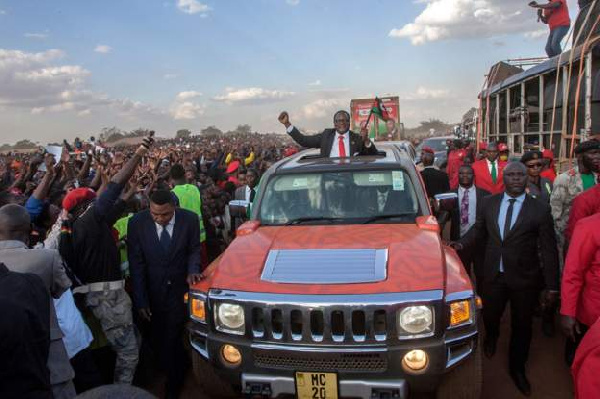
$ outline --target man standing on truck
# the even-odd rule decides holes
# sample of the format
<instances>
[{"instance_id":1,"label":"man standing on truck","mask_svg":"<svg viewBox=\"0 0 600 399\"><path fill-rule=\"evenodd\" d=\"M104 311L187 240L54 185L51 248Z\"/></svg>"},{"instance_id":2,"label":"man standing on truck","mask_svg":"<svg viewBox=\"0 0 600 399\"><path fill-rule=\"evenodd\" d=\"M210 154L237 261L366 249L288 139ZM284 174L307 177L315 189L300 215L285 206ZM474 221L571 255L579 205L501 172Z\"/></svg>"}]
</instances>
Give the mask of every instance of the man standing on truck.
<instances>
[{"instance_id":1,"label":"man standing on truck","mask_svg":"<svg viewBox=\"0 0 600 399\"><path fill-rule=\"evenodd\" d=\"M568 32L570 25L570 20L568 8L566 0L549 0L548 4L539 4L535 1L531 1L529 4L530 7L538 9L539 20L544 23L549 25L550 32L545 49L549 59L562 53L561 41Z\"/></svg>"},{"instance_id":2,"label":"man standing on truck","mask_svg":"<svg viewBox=\"0 0 600 399\"><path fill-rule=\"evenodd\" d=\"M334 129L326 129L321 133L310 136L303 135L296 127L291 124L288 113L284 111L279 115L278 119L286 128L287 133L300 145L307 148L320 148L322 157L348 157L356 155L377 155L377 149L369 137L368 130L366 126L361 127L360 135L350 131L350 115L347 111L340 110L334 114Z\"/></svg>"}]
</instances>

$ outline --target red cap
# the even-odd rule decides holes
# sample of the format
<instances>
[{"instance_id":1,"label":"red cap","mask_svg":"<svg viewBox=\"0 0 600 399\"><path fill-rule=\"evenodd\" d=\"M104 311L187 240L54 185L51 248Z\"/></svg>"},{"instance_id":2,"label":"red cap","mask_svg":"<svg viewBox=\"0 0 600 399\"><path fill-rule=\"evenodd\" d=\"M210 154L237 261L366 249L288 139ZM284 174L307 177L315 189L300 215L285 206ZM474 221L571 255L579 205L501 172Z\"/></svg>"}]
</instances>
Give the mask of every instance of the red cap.
<instances>
[{"instance_id":1,"label":"red cap","mask_svg":"<svg viewBox=\"0 0 600 399\"><path fill-rule=\"evenodd\" d=\"M62 203L62 207L69 212L78 205L82 203L93 199L96 197L96 193L92 190L88 188L78 188L69 192L65 197Z\"/></svg>"},{"instance_id":2,"label":"red cap","mask_svg":"<svg viewBox=\"0 0 600 399\"><path fill-rule=\"evenodd\" d=\"M508 147L507 146L505 143L500 143L498 146L498 148L499 152L508 151Z\"/></svg>"},{"instance_id":3,"label":"red cap","mask_svg":"<svg viewBox=\"0 0 600 399\"><path fill-rule=\"evenodd\" d=\"M487 148L487 143L485 142L480 142L479 145L480 150L486 150Z\"/></svg>"},{"instance_id":4,"label":"red cap","mask_svg":"<svg viewBox=\"0 0 600 399\"><path fill-rule=\"evenodd\" d=\"M550 159L554 159L554 156L552 150L548 149L547 149L542 152L542 154L543 158Z\"/></svg>"},{"instance_id":5,"label":"red cap","mask_svg":"<svg viewBox=\"0 0 600 399\"><path fill-rule=\"evenodd\" d=\"M240 164L240 162L236 160L234 161L232 161L228 166L226 170L226 173L233 173L239 168Z\"/></svg>"},{"instance_id":6,"label":"red cap","mask_svg":"<svg viewBox=\"0 0 600 399\"><path fill-rule=\"evenodd\" d=\"M431 148L426 146L422 148L422 152L426 153L435 154L435 151Z\"/></svg>"}]
</instances>

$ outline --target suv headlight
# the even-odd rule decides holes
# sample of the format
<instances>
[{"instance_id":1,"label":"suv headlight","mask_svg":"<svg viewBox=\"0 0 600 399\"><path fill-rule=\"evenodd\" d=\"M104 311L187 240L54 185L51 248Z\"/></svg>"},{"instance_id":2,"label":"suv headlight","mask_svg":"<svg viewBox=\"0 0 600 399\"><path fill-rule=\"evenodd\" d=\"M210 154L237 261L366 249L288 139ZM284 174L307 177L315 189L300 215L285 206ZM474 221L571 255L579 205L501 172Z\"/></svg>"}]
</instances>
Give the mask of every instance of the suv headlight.
<instances>
[{"instance_id":1,"label":"suv headlight","mask_svg":"<svg viewBox=\"0 0 600 399\"><path fill-rule=\"evenodd\" d=\"M215 314L216 328L217 330L239 335L243 335L245 330L245 323L244 310L242 306L235 304L221 303L217 305Z\"/></svg>"},{"instance_id":2,"label":"suv headlight","mask_svg":"<svg viewBox=\"0 0 600 399\"><path fill-rule=\"evenodd\" d=\"M421 305L419 306L412 306L406 307L398 311L397 318L398 330L400 335L415 335L433 332L433 310L428 306Z\"/></svg>"}]
</instances>

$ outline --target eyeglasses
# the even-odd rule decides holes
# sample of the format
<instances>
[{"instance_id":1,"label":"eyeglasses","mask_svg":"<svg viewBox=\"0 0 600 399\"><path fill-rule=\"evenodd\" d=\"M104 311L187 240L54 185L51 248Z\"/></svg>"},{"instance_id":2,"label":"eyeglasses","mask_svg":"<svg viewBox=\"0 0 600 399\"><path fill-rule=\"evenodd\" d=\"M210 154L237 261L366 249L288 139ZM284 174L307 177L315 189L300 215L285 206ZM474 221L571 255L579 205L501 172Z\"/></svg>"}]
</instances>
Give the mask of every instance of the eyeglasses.
<instances>
[{"instance_id":1,"label":"eyeglasses","mask_svg":"<svg viewBox=\"0 0 600 399\"><path fill-rule=\"evenodd\" d=\"M532 164L525 165L528 166L526 167L531 169L536 168L541 168L543 166L542 163L534 163Z\"/></svg>"}]
</instances>

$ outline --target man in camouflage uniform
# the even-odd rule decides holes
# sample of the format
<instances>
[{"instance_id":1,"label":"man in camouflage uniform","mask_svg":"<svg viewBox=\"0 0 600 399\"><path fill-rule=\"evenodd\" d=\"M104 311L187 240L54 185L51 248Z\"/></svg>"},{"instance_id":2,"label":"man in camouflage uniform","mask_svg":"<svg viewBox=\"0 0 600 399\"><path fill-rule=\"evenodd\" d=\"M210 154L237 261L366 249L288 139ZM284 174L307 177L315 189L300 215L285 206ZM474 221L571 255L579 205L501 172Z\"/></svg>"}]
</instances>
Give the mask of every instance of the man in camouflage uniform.
<instances>
[{"instance_id":1,"label":"man in camouflage uniform","mask_svg":"<svg viewBox=\"0 0 600 399\"><path fill-rule=\"evenodd\" d=\"M153 140L149 136L118 173L114 175L104 191L98 198L91 189L79 188L70 192L63 201L63 209L71 215L63 229L60 239L59 249L62 256L82 285L73 289L74 294L85 294L85 303L98 320L106 337L117 356L115 368L114 383L131 384L138 362L139 348L132 316L132 301L124 289L124 281L121 273L118 249L113 234L113 226L125 209L125 202L119 198L124 187L135 171Z\"/></svg>"},{"instance_id":2,"label":"man in camouflage uniform","mask_svg":"<svg viewBox=\"0 0 600 399\"><path fill-rule=\"evenodd\" d=\"M583 184L589 180L597 182L597 176L599 171L597 159L600 148L600 142L596 141L588 141L580 144L575 148L575 153L577 157L577 165L571 169L557 176L550 199L552 214L554 220L557 239L560 251L565 251L565 245L568 245L564 238L564 233L567 226L572 202L575 197L589 187L587 183ZM563 257L561 256L561 266Z\"/></svg>"}]
</instances>

